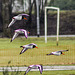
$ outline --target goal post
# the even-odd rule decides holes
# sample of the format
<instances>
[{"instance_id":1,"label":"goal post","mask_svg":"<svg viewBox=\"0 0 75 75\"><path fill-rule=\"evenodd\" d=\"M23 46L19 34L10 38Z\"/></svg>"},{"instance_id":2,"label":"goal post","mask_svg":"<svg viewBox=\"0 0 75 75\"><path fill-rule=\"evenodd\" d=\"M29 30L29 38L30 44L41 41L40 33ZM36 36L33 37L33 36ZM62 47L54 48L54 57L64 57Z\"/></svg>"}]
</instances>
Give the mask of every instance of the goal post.
<instances>
[{"instance_id":1,"label":"goal post","mask_svg":"<svg viewBox=\"0 0 75 75\"><path fill-rule=\"evenodd\" d=\"M47 9L52 9L57 10L57 44L58 46L59 34L59 15L60 9L57 7L47 7L46 5L45 10L45 43L47 43Z\"/></svg>"}]
</instances>

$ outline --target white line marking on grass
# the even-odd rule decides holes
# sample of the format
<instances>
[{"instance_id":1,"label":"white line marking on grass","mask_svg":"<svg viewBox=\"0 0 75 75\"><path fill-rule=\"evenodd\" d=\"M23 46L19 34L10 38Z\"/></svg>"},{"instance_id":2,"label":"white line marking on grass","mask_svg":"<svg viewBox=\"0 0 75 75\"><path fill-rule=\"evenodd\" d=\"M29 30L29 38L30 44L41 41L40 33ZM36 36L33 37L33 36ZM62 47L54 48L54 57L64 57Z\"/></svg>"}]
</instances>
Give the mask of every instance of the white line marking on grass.
<instances>
[{"instance_id":1,"label":"white line marking on grass","mask_svg":"<svg viewBox=\"0 0 75 75\"><path fill-rule=\"evenodd\" d=\"M56 70L75 70L75 66L43 66L43 70L45 71ZM6 71L26 71L28 67L0 67L0 72L8 70ZM30 71L40 71L37 69L33 69Z\"/></svg>"}]
</instances>

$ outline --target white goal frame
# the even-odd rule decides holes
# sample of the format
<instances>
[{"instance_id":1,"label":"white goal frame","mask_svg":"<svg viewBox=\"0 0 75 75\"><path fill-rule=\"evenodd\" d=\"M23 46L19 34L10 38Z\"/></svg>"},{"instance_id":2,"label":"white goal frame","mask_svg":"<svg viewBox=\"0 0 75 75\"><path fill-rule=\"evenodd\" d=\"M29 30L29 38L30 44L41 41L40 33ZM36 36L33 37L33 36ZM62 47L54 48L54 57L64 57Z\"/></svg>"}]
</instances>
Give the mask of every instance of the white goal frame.
<instances>
[{"instance_id":1,"label":"white goal frame","mask_svg":"<svg viewBox=\"0 0 75 75\"><path fill-rule=\"evenodd\" d=\"M57 7L47 7L46 5L45 10L45 43L47 43L47 9L52 9L57 10L57 44L58 46L58 42L59 38L58 40L59 34L59 15L60 9Z\"/></svg>"}]
</instances>

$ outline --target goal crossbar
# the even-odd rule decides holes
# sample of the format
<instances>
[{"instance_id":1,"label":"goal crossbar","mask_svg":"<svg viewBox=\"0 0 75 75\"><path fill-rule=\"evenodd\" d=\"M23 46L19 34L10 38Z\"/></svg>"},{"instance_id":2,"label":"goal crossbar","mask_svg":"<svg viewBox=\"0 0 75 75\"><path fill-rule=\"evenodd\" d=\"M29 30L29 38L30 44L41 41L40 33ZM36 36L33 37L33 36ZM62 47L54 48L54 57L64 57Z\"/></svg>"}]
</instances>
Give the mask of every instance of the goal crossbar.
<instances>
[{"instance_id":1,"label":"goal crossbar","mask_svg":"<svg viewBox=\"0 0 75 75\"><path fill-rule=\"evenodd\" d=\"M58 40L59 30L59 15L60 9L57 7L45 7L45 43L47 43L47 9L53 9L57 10L57 44L58 46L58 42L59 38Z\"/></svg>"}]
</instances>

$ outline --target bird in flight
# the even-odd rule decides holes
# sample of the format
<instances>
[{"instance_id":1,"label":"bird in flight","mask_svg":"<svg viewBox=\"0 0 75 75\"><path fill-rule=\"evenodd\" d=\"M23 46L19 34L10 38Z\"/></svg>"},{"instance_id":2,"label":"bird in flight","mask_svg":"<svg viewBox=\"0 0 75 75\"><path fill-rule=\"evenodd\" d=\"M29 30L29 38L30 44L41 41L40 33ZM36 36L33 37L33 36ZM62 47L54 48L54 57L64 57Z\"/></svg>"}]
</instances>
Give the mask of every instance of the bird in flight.
<instances>
[{"instance_id":1,"label":"bird in flight","mask_svg":"<svg viewBox=\"0 0 75 75\"><path fill-rule=\"evenodd\" d=\"M27 40L28 35L30 32L24 29L18 29L16 30L15 31L15 32L10 42L11 42L20 34L24 34Z\"/></svg>"},{"instance_id":2,"label":"bird in flight","mask_svg":"<svg viewBox=\"0 0 75 75\"><path fill-rule=\"evenodd\" d=\"M54 55L58 56L62 54L64 55L66 54L62 53L70 50L62 50L58 51L52 52L48 54L45 55Z\"/></svg>"},{"instance_id":3,"label":"bird in flight","mask_svg":"<svg viewBox=\"0 0 75 75\"><path fill-rule=\"evenodd\" d=\"M30 65L27 69L24 75L25 75L32 69L39 69L41 75L43 71L43 66L41 65Z\"/></svg>"},{"instance_id":4,"label":"bird in flight","mask_svg":"<svg viewBox=\"0 0 75 75\"><path fill-rule=\"evenodd\" d=\"M27 20L27 18L24 18L30 16L27 14L20 14L18 15L13 17L12 20L7 27L8 28L14 24L17 20L22 20L23 19Z\"/></svg>"},{"instance_id":5,"label":"bird in flight","mask_svg":"<svg viewBox=\"0 0 75 75\"><path fill-rule=\"evenodd\" d=\"M21 54L25 52L26 50L34 48L38 48L36 44L32 43L30 44L26 44L28 45L19 46L23 48L21 52L19 53Z\"/></svg>"}]
</instances>

